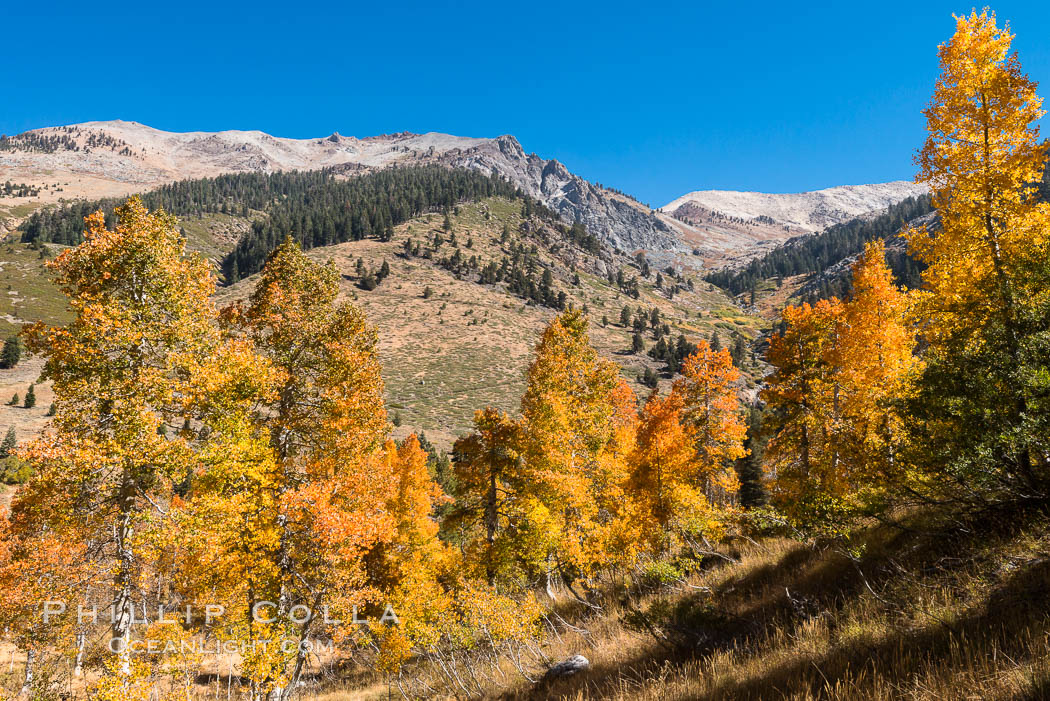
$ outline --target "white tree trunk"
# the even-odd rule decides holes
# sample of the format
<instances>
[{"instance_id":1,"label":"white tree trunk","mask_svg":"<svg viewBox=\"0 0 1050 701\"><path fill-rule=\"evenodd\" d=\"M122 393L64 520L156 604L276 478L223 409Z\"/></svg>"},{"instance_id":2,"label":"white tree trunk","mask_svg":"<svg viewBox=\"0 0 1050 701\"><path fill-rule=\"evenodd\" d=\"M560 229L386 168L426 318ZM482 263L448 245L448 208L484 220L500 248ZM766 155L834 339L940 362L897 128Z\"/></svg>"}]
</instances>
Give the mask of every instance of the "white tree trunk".
<instances>
[{"instance_id":1,"label":"white tree trunk","mask_svg":"<svg viewBox=\"0 0 1050 701\"><path fill-rule=\"evenodd\" d=\"M26 659L24 671L23 685L20 690L20 696L29 696L31 691L33 680L33 670L36 654L34 648L28 648L26 652Z\"/></svg>"},{"instance_id":2,"label":"white tree trunk","mask_svg":"<svg viewBox=\"0 0 1050 701\"><path fill-rule=\"evenodd\" d=\"M73 674L76 678L82 676L83 672L83 662L86 636L84 632L82 631L77 633L76 640L76 650L74 664Z\"/></svg>"}]
</instances>

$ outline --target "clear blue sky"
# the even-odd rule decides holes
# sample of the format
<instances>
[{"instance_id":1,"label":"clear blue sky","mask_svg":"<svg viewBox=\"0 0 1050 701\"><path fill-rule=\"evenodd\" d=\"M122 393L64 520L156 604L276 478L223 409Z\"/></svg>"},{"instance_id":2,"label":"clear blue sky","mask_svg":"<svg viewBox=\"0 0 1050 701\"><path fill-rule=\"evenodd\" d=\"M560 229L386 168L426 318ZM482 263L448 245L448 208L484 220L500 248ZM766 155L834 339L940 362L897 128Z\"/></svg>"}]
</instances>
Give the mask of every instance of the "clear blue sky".
<instances>
[{"instance_id":1,"label":"clear blue sky","mask_svg":"<svg viewBox=\"0 0 1050 701\"><path fill-rule=\"evenodd\" d=\"M575 172L659 205L689 190L716 188L783 192L913 177L912 154L923 138L920 110L928 100L937 73L936 48L954 29L951 13L969 12L973 5L935 0L864 2L628 2L324 3L302 0L274 4L191 0L175 3L12 2L4 9L0 88L0 133L99 119L135 120L169 131L255 129L286 137L438 131L475 136L516 135L528 151L562 160ZM1001 2L992 8L1013 27L1022 64L1050 98L1050 1Z\"/></svg>"}]
</instances>

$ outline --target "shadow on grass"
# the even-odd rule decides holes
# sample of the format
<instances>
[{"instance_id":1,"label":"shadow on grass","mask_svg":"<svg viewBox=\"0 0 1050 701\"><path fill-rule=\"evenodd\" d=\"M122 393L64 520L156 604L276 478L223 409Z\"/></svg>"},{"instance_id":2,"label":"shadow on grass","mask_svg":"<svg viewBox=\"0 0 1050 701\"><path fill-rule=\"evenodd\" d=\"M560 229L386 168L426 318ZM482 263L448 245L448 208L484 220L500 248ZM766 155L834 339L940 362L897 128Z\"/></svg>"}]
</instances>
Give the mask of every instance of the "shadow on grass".
<instances>
[{"instance_id":1,"label":"shadow on grass","mask_svg":"<svg viewBox=\"0 0 1050 701\"><path fill-rule=\"evenodd\" d=\"M683 692L680 684L660 698L748 699L795 698L874 698L900 695L933 669L949 676L958 670L960 680L993 677L1001 670L993 656L1014 668L1041 667L1014 700L1050 698L1050 670L1045 669L1046 639L1050 626L1050 555L1016 559L998 570L988 565L1023 530L1029 515L1008 513L934 530L879 528L868 534L867 553L855 562L837 550L795 547L775 560L723 580L710 595L687 596L659 612L663 643L614 666L598 664L577 677L540 684L515 696L522 698L598 698L621 693L635 681L652 678L689 662L701 662L719 651L732 651L740 659L752 651L767 655L771 647L780 646L775 662L757 661L721 681L697 680L695 693ZM995 573L977 595L956 606L945 621L907 596L951 586L954 575L978 571ZM880 632L838 636L836 613L862 598L894 622ZM786 645L805 636L805 625L828 625L828 643L821 654L793 651Z\"/></svg>"}]
</instances>

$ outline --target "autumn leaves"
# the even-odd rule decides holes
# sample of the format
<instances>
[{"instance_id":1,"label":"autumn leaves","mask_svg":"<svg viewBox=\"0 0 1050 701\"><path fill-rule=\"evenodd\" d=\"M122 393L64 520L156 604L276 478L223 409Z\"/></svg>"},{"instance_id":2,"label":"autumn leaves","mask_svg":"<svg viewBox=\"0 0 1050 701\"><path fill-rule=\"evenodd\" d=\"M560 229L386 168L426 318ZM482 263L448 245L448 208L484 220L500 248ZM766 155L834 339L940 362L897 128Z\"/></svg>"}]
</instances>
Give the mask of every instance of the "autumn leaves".
<instances>
[{"instance_id":1,"label":"autumn leaves","mask_svg":"<svg viewBox=\"0 0 1050 701\"><path fill-rule=\"evenodd\" d=\"M1040 198L1037 185L1043 175L1049 148L1035 121L1045 114L1034 82L1024 75L1016 55L1010 55L1011 33L997 27L994 16L986 12L958 18L956 35L940 48L942 74L926 114L929 136L917 159L921 178L930 184L941 227L925 226L908 233L909 246L926 265L923 290L916 295L916 316L922 320L922 337L928 346L907 415L932 474L951 484L951 496L973 503L993 499L1032 499L1047 494L1050 466L1050 407L1047 402L1050 360L1050 204ZM921 491L944 491L926 481Z\"/></svg>"},{"instance_id":2,"label":"autumn leaves","mask_svg":"<svg viewBox=\"0 0 1050 701\"><path fill-rule=\"evenodd\" d=\"M721 515L734 499L733 459L742 456L744 434L733 384L739 378L726 351L713 352L703 343L668 397L652 396L641 412L615 364L600 358L589 342L585 315L571 310L552 320L537 346L518 420L490 408L477 413L475 432L457 442L453 493L446 496L429 475L426 455L413 435L399 444L389 439L374 330L355 306L337 300L338 273L309 260L290 239L273 251L248 301L219 310L212 303L215 281L207 262L187 251L173 219L132 199L118 211L118 227L108 230L100 214L89 218L86 241L50 264L77 317L67 328L32 327L27 334L32 350L43 355L56 397L55 430L21 450L36 475L17 495L4 535L0 572L6 596L0 614L38 666L68 656L105 661L93 690L101 697L129 698L165 682L172 690L191 684L202 657L171 640L214 639L238 643L237 670L252 697L287 698L310 662L308 640L321 638L370 660L377 670L394 674L412 655L442 662L531 639L541 610L532 592L538 583L558 598L611 565L631 565L719 533ZM74 616L45 627L39 603L61 592L67 604L112 609L107 635L100 637L103 623ZM217 622L186 613L175 627L142 614L148 611L200 611L222 609ZM338 624L391 608L400 625L363 627ZM132 655L144 646L180 651L161 655Z\"/></svg>"},{"instance_id":3,"label":"autumn leaves","mask_svg":"<svg viewBox=\"0 0 1050 701\"><path fill-rule=\"evenodd\" d=\"M685 363L683 375L666 398L653 393L639 413L634 395L612 362L600 358L588 342L586 319L579 311L569 311L556 318L543 334L530 370L519 421L490 408L476 413L474 432L455 443L457 499L445 527L466 545L467 563L492 582L543 581L552 595L613 565L633 567L640 561L657 557L686 541L717 533L726 508L735 500L735 480L731 461L745 453L742 444L745 434L733 384L739 376L726 351L711 351L705 342Z\"/></svg>"},{"instance_id":4,"label":"autumn leaves","mask_svg":"<svg viewBox=\"0 0 1050 701\"><path fill-rule=\"evenodd\" d=\"M667 394L639 403L614 364L601 358L588 341L587 318L573 309L554 318L538 342L517 417L489 408L476 412L473 432L457 441L448 495L434 481L418 439L390 440L374 330L354 305L337 300L339 273L306 257L290 239L273 250L247 302L218 310L210 265L187 249L174 220L131 199L118 212L118 227L107 230L101 213L88 217L86 241L50 263L76 317L68 327L28 329L29 348L44 356L56 399L54 430L19 451L35 472L0 525L0 622L28 655L26 689L34 688L33 669L64 659L94 666L93 691L100 698L148 697L157 686L188 694L203 662L193 651L133 657L130 642L211 639L238 642L237 674L251 698L288 699L312 662L304 641L321 638L394 679L409 658L432 661L451 689L474 695L483 684L456 671L464 659L519 658L537 632L541 593L591 604L588 590L605 572L630 572L676 559L695 567L734 522L738 487L734 464L746 455L746 432L731 355L701 341ZM833 536L846 534L859 516L918 501L1044 500L1050 492L1050 208L1035 195L1047 150L1033 125L1042 105L991 16L961 17L956 36L941 49L943 75L927 114L930 136L918 160L940 214L939 225L907 232L910 249L927 267L922 291L897 289L879 243L869 245L854 267L852 298L788 307L768 350L765 472L777 507L795 527ZM107 628L73 615L47 625L41 604L50 598L114 612ZM189 614L174 627L141 616L147 611L200 611L211 605L225 609L217 625ZM337 624L390 607L401 623L367 628Z\"/></svg>"},{"instance_id":5,"label":"autumn leaves","mask_svg":"<svg viewBox=\"0 0 1050 701\"><path fill-rule=\"evenodd\" d=\"M47 358L44 374L53 381L56 401L55 431L22 449L37 473L14 501L0 571L6 593L2 615L30 649L48 653L94 644L98 631L74 617L63 626L40 630L39 603L64 591L67 601L114 610L106 649L114 654L97 692L127 698L141 678L154 679L189 663L183 654L132 659L130 641L171 632L141 616L162 606L169 611L223 607L222 627L210 628L187 614L181 633L247 641L350 636L324 619L292 615L298 609L330 612L330 619L352 620L357 609L400 603L411 577L432 577L445 555L430 514L442 496L427 472L425 455L413 437L398 446L388 440L375 333L355 306L336 301L337 275L331 267L314 264L289 240L274 251L248 304L217 311L212 304L215 280L206 261L186 251L174 220L132 199L119 210L119 226L107 231L100 214L89 218L86 242L51 263L77 318L66 328L33 327L28 334L31 348ZM253 696L287 696L304 669L306 648L274 645L245 647L240 668ZM252 613L260 602L270 602L274 621L260 622Z\"/></svg>"},{"instance_id":6,"label":"autumn leaves","mask_svg":"<svg viewBox=\"0 0 1050 701\"><path fill-rule=\"evenodd\" d=\"M996 26L995 17L987 12L957 18L957 33L940 50L942 74L926 114L929 135L917 158L921 180L929 184L939 219L905 232L911 254L926 265L921 289L903 293L894 287L879 244L870 244L854 268L853 297L846 303L834 299L784 310L785 332L773 338L767 359L775 367L763 396L770 405L768 468L773 474L778 505L800 523L841 534L859 513L883 513L902 504L958 504L972 507L1043 500L1050 494L1050 362L1050 205L1039 197L1037 185L1043 175L1048 149L1034 122L1044 114L1033 82L1022 73L1016 56L1008 54L1012 36Z\"/></svg>"},{"instance_id":7,"label":"autumn leaves","mask_svg":"<svg viewBox=\"0 0 1050 701\"><path fill-rule=\"evenodd\" d=\"M896 287L885 259L881 242L869 244L853 270L855 291L850 301L823 300L812 306L788 307L783 312L784 332L772 338L767 358L774 368L762 396L769 408L767 428L772 436L766 452L767 469L773 476L774 502L800 523L811 526L836 528L860 507L869 487L881 485L894 478L896 452L901 440L901 420L892 403L900 397L914 364L914 334L905 319L905 295Z\"/></svg>"}]
</instances>

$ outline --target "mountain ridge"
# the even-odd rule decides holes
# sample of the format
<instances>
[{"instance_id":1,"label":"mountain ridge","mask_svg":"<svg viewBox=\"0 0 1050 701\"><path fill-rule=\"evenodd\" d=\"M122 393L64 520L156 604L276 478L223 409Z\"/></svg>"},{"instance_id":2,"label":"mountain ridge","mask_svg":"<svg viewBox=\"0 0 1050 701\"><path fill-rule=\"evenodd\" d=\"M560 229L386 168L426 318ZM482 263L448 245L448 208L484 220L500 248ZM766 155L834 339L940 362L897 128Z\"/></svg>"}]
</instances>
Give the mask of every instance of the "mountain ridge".
<instances>
[{"instance_id":1,"label":"mountain ridge","mask_svg":"<svg viewBox=\"0 0 1050 701\"><path fill-rule=\"evenodd\" d=\"M739 265L794 236L813 233L850 218L872 214L906 197L920 187L904 183L846 186L790 195L697 190L655 210L617 191L585 180L559 161L528 152L514 136L465 137L435 132L419 134L404 132L364 137L345 136L335 132L327 136L298 139L278 137L256 130L169 132L131 121L116 120L47 127L0 139L0 180L29 183L39 188L37 196L0 201L0 228L14 229L32 208L65 200L121 197L180 180L211 177L226 173L335 169L344 177L398 165L434 164L498 174L557 213L569 223L579 222L611 248L629 253L646 251L653 263L663 268L672 265L696 269Z\"/></svg>"},{"instance_id":2,"label":"mountain ridge","mask_svg":"<svg viewBox=\"0 0 1050 701\"><path fill-rule=\"evenodd\" d=\"M608 244L626 250L652 249L667 252L687 252L674 228L651 212L612 199L600 188L570 172L563 163L526 152L516 138L508 134L493 138L460 137L436 132L417 134L406 132L361 138L333 135L304 139L279 138L260 131L168 132L138 123L117 120L92 122L33 130L0 141L0 173L6 178L38 178L45 173L78 175L88 179L93 187L72 194L79 197L118 196L182 179L208 177L231 172L271 172L279 170L314 170L329 167L368 170L403 164L436 163L498 173L572 222L581 221ZM64 177L52 177L52 182L69 184ZM111 182L100 191L98 180Z\"/></svg>"},{"instance_id":3,"label":"mountain ridge","mask_svg":"<svg viewBox=\"0 0 1050 701\"><path fill-rule=\"evenodd\" d=\"M750 191L712 190L693 191L679 197L660 208L661 211L691 222L708 218L723 218L778 227L794 235L820 232L829 226L881 211L907 198L925 194L927 186L906 181L891 181L884 183L836 186L817 190L792 193L769 193Z\"/></svg>"}]
</instances>

